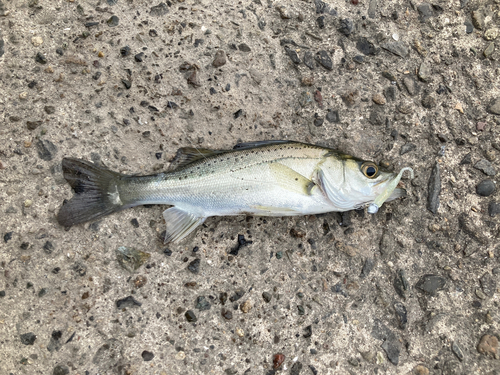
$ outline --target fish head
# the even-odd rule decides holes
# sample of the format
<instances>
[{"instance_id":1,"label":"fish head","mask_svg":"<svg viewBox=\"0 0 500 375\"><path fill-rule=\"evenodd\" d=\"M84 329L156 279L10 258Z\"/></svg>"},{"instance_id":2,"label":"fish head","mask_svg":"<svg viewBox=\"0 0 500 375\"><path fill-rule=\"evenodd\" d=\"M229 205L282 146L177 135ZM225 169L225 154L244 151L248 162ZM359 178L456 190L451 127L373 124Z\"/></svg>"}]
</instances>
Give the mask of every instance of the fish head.
<instances>
[{"instance_id":1,"label":"fish head","mask_svg":"<svg viewBox=\"0 0 500 375\"><path fill-rule=\"evenodd\" d=\"M393 200L406 195L406 190L397 187L403 172L410 168L405 168L398 173L388 171L373 162L350 157L346 155L336 154L328 157L321 166L320 178L321 182L321 188L335 207L340 210L348 210L361 208L370 205L369 213L374 213L386 201ZM376 210L372 212L375 208L376 204Z\"/></svg>"}]
</instances>

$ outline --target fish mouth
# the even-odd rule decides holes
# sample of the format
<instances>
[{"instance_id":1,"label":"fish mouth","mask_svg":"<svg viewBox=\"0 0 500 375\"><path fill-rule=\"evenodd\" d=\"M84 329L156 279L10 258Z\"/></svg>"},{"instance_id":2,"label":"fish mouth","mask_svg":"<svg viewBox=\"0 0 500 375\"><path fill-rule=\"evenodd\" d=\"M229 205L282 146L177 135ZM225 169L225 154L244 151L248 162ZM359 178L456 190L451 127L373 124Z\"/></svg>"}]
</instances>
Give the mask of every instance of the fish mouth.
<instances>
[{"instance_id":1,"label":"fish mouth","mask_svg":"<svg viewBox=\"0 0 500 375\"><path fill-rule=\"evenodd\" d=\"M400 171L394 178L390 179L390 177L381 181L374 186L376 186L383 182L390 180L387 185L383 192L368 206L368 212L373 214L377 212L384 202L390 198L397 186L402 177L402 176L405 171L409 171L411 179L415 178L414 177L414 173L412 168L408 167L403 167Z\"/></svg>"}]
</instances>

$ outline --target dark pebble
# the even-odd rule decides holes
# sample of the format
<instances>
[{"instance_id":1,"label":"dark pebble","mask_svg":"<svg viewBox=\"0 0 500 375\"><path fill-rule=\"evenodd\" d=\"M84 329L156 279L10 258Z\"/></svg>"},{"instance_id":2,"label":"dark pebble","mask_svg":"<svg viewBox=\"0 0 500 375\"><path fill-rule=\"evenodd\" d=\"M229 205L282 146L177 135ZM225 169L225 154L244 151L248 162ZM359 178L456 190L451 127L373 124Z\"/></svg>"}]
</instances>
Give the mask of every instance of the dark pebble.
<instances>
[{"instance_id":1,"label":"dark pebble","mask_svg":"<svg viewBox=\"0 0 500 375\"><path fill-rule=\"evenodd\" d=\"M167 103L167 108L175 109L179 107L175 102L169 101Z\"/></svg>"},{"instance_id":2,"label":"dark pebble","mask_svg":"<svg viewBox=\"0 0 500 375\"><path fill-rule=\"evenodd\" d=\"M474 28L472 24L469 20L465 20L464 24L466 27L466 32L467 34L471 34L473 32Z\"/></svg>"},{"instance_id":3,"label":"dark pebble","mask_svg":"<svg viewBox=\"0 0 500 375\"><path fill-rule=\"evenodd\" d=\"M113 27L117 26L119 23L119 18L117 16L113 15L113 16L106 21L106 23L109 25L107 26Z\"/></svg>"},{"instance_id":4,"label":"dark pebble","mask_svg":"<svg viewBox=\"0 0 500 375\"><path fill-rule=\"evenodd\" d=\"M427 206L428 210L435 214L436 214L439 207L440 201L439 197L441 190L440 167L437 161L431 172L428 184L428 193Z\"/></svg>"},{"instance_id":5,"label":"dark pebble","mask_svg":"<svg viewBox=\"0 0 500 375\"><path fill-rule=\"evenodd\" d=\"M144 56L145 56L143 52L141 52L139 53L134 56L135 61L138 62L143 62L144 58Z\"/></svg>"},{"instance_id":6,"label":"dark pebble","mask_svg":"<svg viewBox=\"0 0 500 375\"><path fill-rule=\"evenodd\" d=\"M228 295L226 292L221 292L219 295L219 300L222 305L225 305L226 301L227 301Z\"/></svg>"},{"instance_id":7,"label":"dark pebble","mask_svg":"<svg viewBox=\"0 0 500 375\"><path fill-rule=\"evenodd\" d=\"M36 144L38 155L41 159L47 161L51 161L54 157L57 152L57 147L51 142L47 140L39 140Z\"/></svg>"},{"instance_id":8,"label":"dark pebble","mask_svg":"<svg viewBox=\"0 0 500 375\"><path fill-rule=\"evenodd\" d=\"M400 269L395 277L393 285L398 295L402 298L406 298L406 292L409 288L409 284L407 278L406 279L406 274L404 270Z\"/></svg>"},{"instance_id":9,"label":"dark pebble","mask_svg":"<svg viewBox=\"0 0 500 375\"><path fill-rule=\"evenodd\" d=\"M132 218L134 219L130 219L132 220L130 221L133 227L137 228L139 227L139 223L137 219L138 218Z\"/></svg>"},{"instance_id":10,"label":"dark pebble","mask_svg":"<svg viewBox=\"0 0 500 375\"><path fill-rule=\"evenodd\" d=\"M97 71L92 77L92 79L97 80L101 77L102 73L99 71Z\"/></svg>"},{"instance_id":11,"label":"dark pebble","mask_svg":"<svg viewBox=\"0 0 500 375\"><path fill-rule=\"evenodd\" d=\"M375 264L375 262L373 258L367 258L362 268L362 270L360 276L361 278L365 278L369 275L373 268Z\"/></svg>"},{"instance_id":12,"label":"dark pebble","mask_svg":"<svg viewBox=\"0 0 500 375\"><path fill-rule=\"evenodd\" d=\"M27 250L29 247L29 243L27 242L23 242L22 244L21 242L20 248L23 250Z\"/></svg>"},{"instance_id":13,"label":"dark pebble","mask_svg":"<svg viewBox=\"0 0 500 375\"><path fill-rule=\"evenodd\" d=\"M314 126L319 127L323 125L324 119L321 117L317 118L315 118L314 122Z\"/></svg>"},{"instance_id":14,"label":"dark pebble","mask_svg":"<svg viewBox=\"0 0 500 375\"><path fill-rule=\"evenodd\" d=\"M5 50L5 42L4 42L3 38L0 37L0 56L1 58L4 54Z\"/></svg>"},{"instance_id":15,"label":"dark pebble","mask_svg":"<svg viewBox=\"0 0 500 375\"><path fill-rule=\"evenodd\" d=\"M199 258L195 259L189 263L187 269L194 274L199 274L200 264L201 262Z\"/></svg>"},{"instance_id":16,"label":"dark pebble","mask_svg":"<svg viewBox=\"0 0 500 375\"><path fill-rule=\"evenodd\" d=\"M1 292L0 290L0 298L1 298L5 297L6 293L3 289Z\"/></svg>"},{"instance_id":17,"label":"dark pebble","mask_svg":"<svg viewBox=\"0 0 500 375\"><path fill-rule=\"evenodd\" d=\"M372 110L368 119L369 122L373 125L380 126L384 124L385 124L386 115L385 114L383 110L383 109L377 107Z\"/></svg>"},{"instance_id":18,"label":"dark pebble","mask_svg":"<svg viewBox=\"0 0 500 375\"><path fill-rule=\"evenodd\" d=\"M216 88L211 87L209 91L211 96L212 95L213 95L217 93L215 89Z\"/></svg>"},{"instance_id":19,"label":"dark pebble","mask_svg":"<svg viewBox=\"0 0 500 375\"><path fill-rule=\"evenodd\" d=\"M47 63L47 58L40 52L39 52L36 54L35 61L43 65Z\"/></svg>"},{"instance_id":20,"label":"dark pebble","mask_svg":"<svg viewBox=\"0 0 500 375\"><path fill-rule=\"evenodd\" d=\"M64 53L63 49L59 48L58 49L57 47L56 52L58 55L63 56Z\"/></svg>"},{"instance_id":21,"label":"dark pebble","mask_svg":"<svg viewBox=\"0 0 500 375\"><path fill-rule=\"evenodd\" d=\"M303 335L304 338L308 338L312 336L312 327L311 325L304 327L304 331L305 333Z\"/></svg>"},{"instance_id":22,"label":"dark pebble","mask_svg":"<svg viewBox=\"0 0 500 375\"><path fill-rule=\"evenodd\" d=\"M328 109L328 113L326 115L325 119L331 123L339 123L340 121L339 113L338 110L336 110Z\"/></svg>"},{"instance_id":23,"label":"dark pebble","mask_svg":"<svg viewBox=\"0 0 500 375\"><path fill-rule=\"evenodd\" d=\"M157 160L160 160L162 157L162 152L158 152L154 154L156 155L155 156Z\"/></svg>"},{"instance_id":24,"label":"dark pebble","mask_svg":"<svg viewBox=\"0 0 500 375\"><path fill-rule=\"evenodd\" d=\"M397 92L396 87L391 85L384 89L384 95L386 99L391 101L395 101L397 96Z\"/></svg>"},{"instance_id":25,"label":"dark pebble","mask_svg":"<svg viewBox=\"0 0 500 375\"><path fill-rule=\"evenodd\" d=\"M431 109L435 107L436 107L436 100L433 96L429 94L425 94L422 98L421 103L424 108Z\"/></svg>"},{"instance_id":26,"label":"dark pebble","mask_svg":"<svg viewBox=\"0 0 500 375\"><path fill-rule=\"evenodd\" d=\"M402 303L398 302L394 303L394 308L399 327L402 329L405 329L408 321L407 318L407 312L406 308Z\"/></svg>"},{"instance_id":27,"label":"dark pebble","mask_svg":"<svg viewBox=\"0 0 500 375\"><path fill-rule=\"evenodd\" d=\"M329 14L333 16L335 16L337 15L337 11L330 6L330 5L326 3L321 0L314 0L316 11L317 14Z\"/></svg>"},{"instance_id":28,"label":"dark pebble","mask_svg":"<svg viewBox=\"0 0 500 375\"><path fill-rule=\"evenodd\" d=\"M332 70L333 68L333 64L331 59L327 52L323 50L322 50L318 52L317 53L315 57L316 61L326 69L328 70Z\"/></svg>"},{"instance_id":29,"label":"dark pebble","mask_svg":"<svg viewBox=\"0 0 500 375\"><path fill-rule=\"evenodd\" d=\"M151 7L150 11L150 15L157 17L160 17L165 15L169 12L168 8L166 4L162 2L158 5Z\"/></svg>"},{"instance_id":30,"label":"dark pebble","mask_svg":"<svg viewBox=\"0 0 500 375\"><path fill-rule=\"evenodd\" d=\"M271 301L272 297L272 295L271 294L267 292L263 292L262 295L263 298L266 303L269 303Z\"/></svg>"},{"instance_id":31,"label":"dark pebble","mask_svg":"<svg viewBox=\"0 0 500 375\"><path fill-rule=\"evenodd\" d=\"M231 320L233 318L233 314L231 310L222 308L224 309L221 310L221 315L224 319L229 320Z\"/></svg>"},{"instance_id":32,"label":"dark pebble","mask_svg":"<svg viewBox=\"0 0 500 375\"><path fill-rule=\"evenodd\" d=\"M242 298L245 293L246 292L242 289L237 289L234 294L229 298L231 302L234 302Z\"/></svg>"},{"instance_id":33,"label":"dark pebble","mask_svg":"<svg viewBox=\"0 0 500 375\"><path fill-rule=\"evenodd\" d=\"M293 63L298 64L302 63L297 53L294 49L288 48L290 47L285 46L285 50L288 56L289 56Z\"/></svg>"},{"instance_id":34,"label":"dark pebble","mask_svg":"<svg viewBox=\"0 0 500 375\"><path fill-rule=\"evenodd\" d=\"M464 359L464 356L463 351L457 341L456 340L452 342L451 348L456 357L461 361L465 360Z\"/></svg>"},{"instance_id":35,"label":"dark pebble","mask_svg":"<svg viewBox=\"0 0 500 375\"><path fill-rule=\"evenodd\" d=\"M170 256L172 255L172 251L168 248L167 248L163 250L163 252L166 256Z\"/></svg>"},{"instance_id":36,"label":"dark pebble","mask_svg":"<svg viewBox=\"0 0 500 375\"><path fill-rule=\"evenodd\" d=\"M426 293L434 296L436 293L444 288L446 284L446 280L442 277L435 275L428 274L421 277L417 283L415 287Z\"/></svg>"},{"instance_id":37,"label":"dark pebble","mask_svg":"<svg viewBox=\"0 0 500 375\"><path fill-rule=\"evenodd\" d=\"M83 25L88 28L94 27L99 25L99 22L87 22Z\"/></svg>"},{"instance_id":38,"label":"dark pebble","mask_svg":"<svg viewBox=\"0 0 500 375\"><path fill-rule=\"evenodd\" d=\"M229 83L228 83L225 88L225 90L226 92L230 90L231 86Z\"/></svg>"},{"instance_id":39,"label":"dark pebble","mask_svg":"<svg viewBox=\"0 0 500 375\"><path fill-rule=\"evenodd\" d=\"M474 168L480 170L485 174L489 176L495 176L497 172L493 166L489 161L485 159L480 159L475 165L474 163Z\"/></svg>"},{"instance_id":40,"label":"dark pebble","mask_svg":"<svg viewBox=\"0 0 500 375\"><path fill-rule=\"evenodd\" d=\"M392 82L395 82L396 80L396 76L390 71L383 71L382 74L382 76Z\"/></svg>"},{"instance_id":41,"label":"dark pebble","mask_svg":"<svg viewBox=\"0 0 500 375\"><path fill-rule=\"evenodd\" d=\"M204 39L195 39L194 44L194 46L195 48L204 43Z\"/></svg>"},{"instance_id":42,"label":"dark pebble","mask_svg":"<svg viewBox=\"0 0 500 375\"><path fill-rule=\"evenodd\" d=\"M403 58L407 58L409 54L409 50L407 46L401 41L395 41L393 42L388 42L381 45L382 48L394 54Z\"/></svg>"},{"instance_id":43,"label":"dark pebble","mask_svg":"<svg viewBox=\"0 0 500 375\"><path fill-rule=\"evenodd\" d=\"M303 306L301 305L299 305L297 306L298 310L298 315L303 316L301 315L305 315L305 310Z\"/></svg>"},{"instance_id":44,"label":"dark pebble","mask_svg":"<svg viewBox=\"0 0 500 375\"><path fill-rule=\"evenodd\" d=\"M303 367L302 363L297 361L298 362L295 362L291 368L290 373L290 375L300 375L301 371Z\"/></svg>"},{"instance_id":45,"label":"dark pebble","mask_svg":"<svg viewBox=\"0 0 500 375\"><path fill-rule=\"evenodd\" d=\"M476 188L476 193L481 196L488 196L494 193L496 188L495 183L491 180L487 179L489 180L484 180L477 185Z\"/></svg>"},{"instance_id":46,"label":"dark pebble","mask_svg":"<svg viewBox=\"0 0 500 375\"><path fill-rule=\"evenodd\" d=\"M131 53L131 48L129 46L125 46L120 48L120 53L122 57L125 57L130 55Z\"/></svg>"},{"instance_id":47,"label":"dark pebble","mask_svg":"<svg viewBox=\"0 0 500 375\"><path fill-rule=\"evenodd\" d=\"M354 30L354 24L352 20L348 19L342 19L340 22L340 26L338 30L338 31L346 36L349 36Z\"/></svg>"},{"instance_id":48,"label":"dark pebble","mask_svg":"<svg viewBox=\"0 0 500 375\"><path fill-rule=\"evenodd\" d=\"M124 79L121 79L121 81L124 86L127 90L131 88L132 84L132 82L128 80Z\"/></svg>"},{"instance_id":49,"label":"dark pebble","mask_svg":"<svg viewBox=\"0 0 500 375\"><path fill-rule=\"evenodd\" d=\"M353 61L359 64L362 64L364 61L364 57L360 55L357 55L353 57Z\"/></svg>"},{"instance_id":50,"label":"dark pebble","mask_svg":"<svg viewBox=\"0 0 500 375\"><path fill-rule=\"evenodd\" d=\"M185 317L188 322L193 322L193 323L197 321L198 320L195 314L192 310L189 310L184 313Z\"/></svg>"},{"instance_id":51,"label":"dark pebble","mask_svg":"<svg viewBox=\"0 0 500 375\"><path fill-rule=\"evenodd\" d=\"M37 83L36 81L32 81L28 84L28 88L33 89L35 86L36 88Z\"/></svg>"},{"instance_id":52,"label":"dark pebble","mask_svg":"<svg viewBox=\"0 0 500 375\"><path fill-rule=\"evenodd\" d=\"M141 355L144 361L150 361L154 358L154 354L151 352L147 351L143 351Z\"/></svg>"},{"instance_id":53,"label":"dark pebble","mask_svg":"<svg viewBox=\"0 0 500 375\"><path fill-rule=\"evenodd\" d=\"M195 69L187 78L187 83L195 87L199 87L202 85L198 76L198 73Z\"/></svg>"},{"instance_id":54,"label":"dark pebble","mask_svg":"<svg viewBox=\"0 0 500 375\"><path fill-rule=\"evenodd\" d=\"M6 243L10 240L12 239L13 234L12 230L11 232L7 232L6 235L5 233L3 238L5 243Z\"/></svg>"},{"instance_id":55,"label":"dark pebble","mask_svg":"<svg viewBox=\"0 0 500 375\"><path fill-rule=\"evenodd\" d=\"M70 372L68 367L63 365L56 365L53 370L52 375L66 375Z\"/></svg>"},{"instance_id":56,"label":"dark pebble","mask_svg":"<svg viewBox=\"0 0 500 375\"><path fill-rule=\"evenodd\" d=\"M33 345L37 337L33 332L28 332L30 333L21 334L20 336L22 344L27 345Z\"/></svg>"},{"instance_id":57,"label":"dark pebble","mask_svg":"<svg viewBox=\"0 0 500 375\"><path fill-rule=\"evenodd\" d=\"M356 47L359 51L365 55L375 55L377 52L377 50L373 43L372 43L367 39L363 37L361 37L357 40L356 45Z\"/></svg>"},{"instance_id":58,"label":"dark pebble","mask_svg":"<svg viewBox=\"0 0 500 375\"><path fill-rule=\"evenodd\" d=\"M234 119L236 119L240 117L243 113L243 111L244 110L240 109L233 114Z\"/></svg>"},{"instance_id":59,"label":"dark pebble","mask_svg":"<svg viewBox=\"0 0 500 375\"><path fill-rule=\"evenodd\" d=\"M500 203L492 201L489 205L488 208L488 213L491 217L495 217L498 214L500 214Z\"/></svg>"},{"instance_id":60,"label":"dark pebble","mask_svg":"<svg viewBox=\"0 0 500 375\"><path fill-rule=\"evenodd\" d=\"M138 301L131 296L129 296L122 299L117 300L116 303L116 307L120 309L121 308L133 307L142 305L142 303Z\"/></svg>"},{"instance_id":61,"label":"dark pebble","mask_svg":"<svg viewBox=\"0 0 500 375\"><path fill-rule=\"evenodd\" d=\"M434 16L434 11L432 5L428 3L422 3L417 6L417 9L419 13L421 22L425 22L429 19Z\"/></svg>"},{"instance_id":62,"label":"dark pebble","mask_svg":"<svg viewBox=\"0 0 500 375\"><path fill-rule=\"evenodd\" d=\"M42 126L42 121L27 121L26 125L27 125L28 130L34 130L40 126L41 124Z\"/></svg>"},{"instance_id":63,"label":"dark pebble","mask_svg":"<svg viewBox=\"0 0 500 375\"><path fill-rule=\"evenodd\" d=\"M221 50L218 50L216 53L213 61L212 64L215 68L218 68L226 64L227 61L225 51Z\"/></svg>"},{"instance_id":64,"label":"dark pebble","mask_svg":"<svg viewBox=\"0 0 500 375\"><path fill-rule=\"evenodd\" d=\"M206 298L205 296L198 296L195 303L195 308L201 311L209 310L211 308L211 304L210 303Z\"/></svg>"},{"instance_id":65,"label":"dark pebble","mask_svg":"<svg viewBox=\"0 0 500 375\"><path fill-rule=\"evenodd\" d=\"M411 143L406 143L401 147L400 151L400 155L403 155L410 152L415 150L417 148L415 144Z\"/></svg>"},{"instance_id":66,"label":"dark pebble","mask_svg":"<svg viewBox=\"0 0 500 375\"><path fill-rule=\"evenodd\" d=\"M471 164L472 160L471 159L471 153L468 153L468 155L467 153L461 161L460 164L461 165Z\"/></svg>"},{"instance_id":67,"label":"dark pebble","mask_svg":"<svg viewBox=\"0 0 500 375\"><path fill-rule=\"evenodd\" d=\"M325 16L321 16L316 19L316 23L317 22L319 28L322 29L325 27Z\"/></svg>"},{"instance_id":68,"label":"dark pebble","mask_svg":"<svg viewBox=\"0 0 500 375\"><path fill-rule=\"evenodd\" d=\"M243 43L239 45L238 44L238 49L243 52L250 52L251 50L249 46L247 44Z\"/></svg>"},{"instance_id":69,"label":"dark pebble","mask_svg":"<svg viewBox=\"0 0 500 375\"><path fill-rule=\"evenodd\" d=\"M55 113L55 107L53 106L44 106L44 110L47 114L51 114Z\"/></svg>"},{"instance_id":70,"label":"dark pebble","mask_svg":"<svg viewBox=\"0 0 500 375\"><path fill-rule=\"evenodd\" d=\"M73 271L75 271L76 272L78 276L82 277L86 275L87 267L87 266L79 262L76 262L72 267Z\"/></svg>"},{"instance_id":71,"label":"dark pebble","mask_svg":"<svg viewBox=\"0 0 500 375\"><path fill-rule=\"evenodd\" d=\"M316 63L313 55L312 52L308 51L307 50L304 54L303 60L305 65L312 70L316 67Z\"/></svg>"}]
</instances>

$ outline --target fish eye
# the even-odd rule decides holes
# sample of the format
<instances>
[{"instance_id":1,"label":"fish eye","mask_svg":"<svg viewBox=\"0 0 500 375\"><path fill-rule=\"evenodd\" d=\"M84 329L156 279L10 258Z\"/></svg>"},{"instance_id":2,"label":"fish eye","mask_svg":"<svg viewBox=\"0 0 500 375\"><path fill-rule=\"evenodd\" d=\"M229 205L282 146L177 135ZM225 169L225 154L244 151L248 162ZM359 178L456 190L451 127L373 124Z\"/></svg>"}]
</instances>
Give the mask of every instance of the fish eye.
<instances>
[{"instance_id":1,"label":"fish eye","mask_svg":"<svg viewBox=\"0 0 500 375\"><path fill-rule=\"evenodd\" d=\"M366 177L371 179L376 177L378 174L378 166L375 164L371 162L366 162L362 164L361 169L362 172Z\"/></svg>"}]
</instances>

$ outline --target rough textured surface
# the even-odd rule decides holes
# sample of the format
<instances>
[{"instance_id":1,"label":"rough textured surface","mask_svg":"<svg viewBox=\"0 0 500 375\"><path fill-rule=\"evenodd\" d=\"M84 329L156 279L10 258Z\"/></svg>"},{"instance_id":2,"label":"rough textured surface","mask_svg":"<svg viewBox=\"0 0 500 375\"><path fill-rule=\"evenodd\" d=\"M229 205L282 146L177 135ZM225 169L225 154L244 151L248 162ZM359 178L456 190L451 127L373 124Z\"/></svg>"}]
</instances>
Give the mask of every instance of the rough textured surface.
<instances>
[{"instance_id":1,"label":"rough textured surface","mask_svg":"<svg viewBox=\"0 0 500 375\"><path fill-rule=\"evenodd\" d=\"M356 1L191 0L0 1L0 293L0 374L273 374L328 374L492 374L498 372L500 219L499 188L484 198L475 189L486 178L498 186L500 151L500 48L498 35L500 5L497 0L425 1ZM362 211L293 218L212 218L180 244L165 246L161 241L164 226L161 206L135 208L66 231L54 220L59 206L73 194L60 173L63 156L82 157L124 173L156 173L166 169L179 147L232 148L239 140L291 139L330 146L397 171L407 165L415 170L415 180L401 180L409 195L384 205L374 217ZM440 174L439 207L434 214L427 210L429 179L437 162Z\"/></svg>"}]
</instances>

